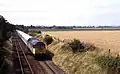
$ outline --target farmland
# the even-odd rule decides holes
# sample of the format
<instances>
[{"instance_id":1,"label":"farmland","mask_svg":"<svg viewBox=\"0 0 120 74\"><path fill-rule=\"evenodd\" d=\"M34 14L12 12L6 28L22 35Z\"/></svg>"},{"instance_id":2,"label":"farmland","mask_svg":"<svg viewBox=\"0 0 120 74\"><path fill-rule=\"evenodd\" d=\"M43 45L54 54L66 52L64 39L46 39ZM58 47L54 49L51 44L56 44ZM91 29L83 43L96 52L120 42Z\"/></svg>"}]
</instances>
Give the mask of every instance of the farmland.
<instances>
[{"instance_id":1,"label":"farmland","mask_svg":"<svg viewBox=\"0 0 120 74\"><path fill-rule=\"evenodd\" d=\"M80 40L81 41L92 43L97 46L101 48L109 50L107 49L111 49L111 51L115 53L119 53L120 51L120 31L46 31L43 33L51 35L58 38L62 40L67 39L74 39L75 38Z\"/></svg>"}]
</instances>

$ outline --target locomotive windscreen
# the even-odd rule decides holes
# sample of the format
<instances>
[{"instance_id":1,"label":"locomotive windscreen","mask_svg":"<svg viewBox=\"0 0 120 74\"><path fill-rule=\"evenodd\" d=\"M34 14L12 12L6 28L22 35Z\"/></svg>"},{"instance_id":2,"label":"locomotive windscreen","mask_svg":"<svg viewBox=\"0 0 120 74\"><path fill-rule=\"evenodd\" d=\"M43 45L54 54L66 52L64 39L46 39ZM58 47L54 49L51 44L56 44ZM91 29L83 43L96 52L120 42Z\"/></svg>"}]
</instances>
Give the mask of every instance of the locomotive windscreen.
<instances>
[{"instance_id":1,"label":"locomotive windscreen","mask_svg":"<svg viewBox=\"0 0 120 74\"><path fill-rule=\"evenodd\" d=\"M39 42L41 42L41 41L35 38L29 38L28 41L30 43L33 45L35 45Z\"/></svg>"},{"instance_id":2,"label":"locomotive windscreen","mask_svg":"<svg viewBox=\"0 0 120 74\"><path fill-rule=\"evenodd\" d=\"M37 44L33 45L34 48L43 49L45 49L45 44L42 42L37 42Z\"/></svg>"},{"instance_id":3,"label":"locomotive windscreen","mask_svg":"<svg viewBox=\"0 0 120 74\"><path fill-rule=\"evenodd\" d=\"M44 49L45 48L45 44L38 39L34 38L30 38L29 40L28 38L28 42L31 43L32 46L33 44L33 48Z\"/></svg>"}]
</instances>

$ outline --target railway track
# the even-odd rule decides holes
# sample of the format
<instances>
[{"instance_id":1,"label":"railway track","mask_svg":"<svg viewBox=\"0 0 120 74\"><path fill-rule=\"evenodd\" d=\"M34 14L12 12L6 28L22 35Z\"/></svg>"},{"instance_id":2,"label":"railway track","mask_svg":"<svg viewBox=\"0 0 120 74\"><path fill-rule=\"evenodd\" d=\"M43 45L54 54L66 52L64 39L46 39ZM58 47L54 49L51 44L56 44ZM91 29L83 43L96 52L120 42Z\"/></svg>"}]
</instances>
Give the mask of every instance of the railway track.
<instances>
[{"instance_id":1,"label":"railway track","mask_svg":"<svg viewBox=\"0 0 120 74\"><path fill-rule=\"evenodd\" d=\"M47 61L43 61L35 60L35 59L33 55L27 47L16 33L15 34L14 32L12 41L13 43L13 52L14 50L13 56L14 60L13 58L14 65L14 69L13 74L65 74L65 72L64 72L59 68L55 65L54 65L52 61L49 61L45 60Z\"/></svg>"},{"instance_id":2,"label":"railway track","mask_svg":"<svg viewBox=\"0 0 120 74\"><path fill-rule=\"evenodd\" d=\"M39 61L39 62L45 69L48 73L49 74L67 74L59 68L51 61L46 61L42 62L44 61Z\"/></svg>"},{"instance_id":3,"label":"railway track","mask_svg":"<svg viewBox=\"0 0 120 74\"><path fill-rule=\"evenodd\" d=\"M14 47L17 54L17 59L18 57L17 61L18 60L17 62L19 63L20 70L19 68L19 74L34 74L34 73L30 64L24 51L23 50L23 49L18 38L16 38L18 37L14 38L14 44L15 46Z\"/></svg>"}]
</instances>

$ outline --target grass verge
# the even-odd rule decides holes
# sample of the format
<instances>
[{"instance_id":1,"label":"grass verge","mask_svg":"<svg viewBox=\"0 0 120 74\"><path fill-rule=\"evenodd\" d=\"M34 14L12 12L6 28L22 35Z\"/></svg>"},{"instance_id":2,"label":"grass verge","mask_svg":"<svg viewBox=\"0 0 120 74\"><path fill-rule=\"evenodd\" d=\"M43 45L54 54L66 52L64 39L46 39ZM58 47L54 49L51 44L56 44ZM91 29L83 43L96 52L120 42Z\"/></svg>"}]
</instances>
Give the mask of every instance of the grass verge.
<instances>
[{"instance_id":1,"label":"grass verge","mask_svg":"<svg viewBox=\"0 0 120 74\"><path fill-rule=\"evenodd\" d=\"M93 45L93 44L81 42L79 40L73 39L75 40L69 40L67 43L64 39L64 41L59 40L61 39L54 38L53 42L49 45L48 46L48 50L50 50L53 54L54 52L53 62L57 65L61 67L66 73L71 74L120 74L120 57L118 56L114 56L108 51L103 50L105 49L101 49Z\"/></svg>"}]
</instances>

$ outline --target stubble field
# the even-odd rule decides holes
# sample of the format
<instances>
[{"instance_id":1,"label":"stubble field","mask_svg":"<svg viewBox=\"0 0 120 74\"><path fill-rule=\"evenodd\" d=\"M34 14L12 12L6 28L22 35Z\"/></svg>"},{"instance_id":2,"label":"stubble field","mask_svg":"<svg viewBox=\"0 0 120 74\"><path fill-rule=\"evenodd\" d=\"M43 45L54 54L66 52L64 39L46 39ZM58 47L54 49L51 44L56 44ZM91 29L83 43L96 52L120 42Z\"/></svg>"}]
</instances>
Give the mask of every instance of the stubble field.
<instances>
[{"instance_id":1,"label":"stubble field","mask_svg":"<svg viewBox=\"0 0 120 74\"><path fill-rule=\"evenodd\" d=\"M45 32L43 33L48 34L58 38L62 40L67 39L74 39L75 38L80 40L81 41L92 43L97 46L106 50L111 49L112 52L116 53L120 53L120 31L47 31L49 32Z\"/></svg>"}]
</instances>

